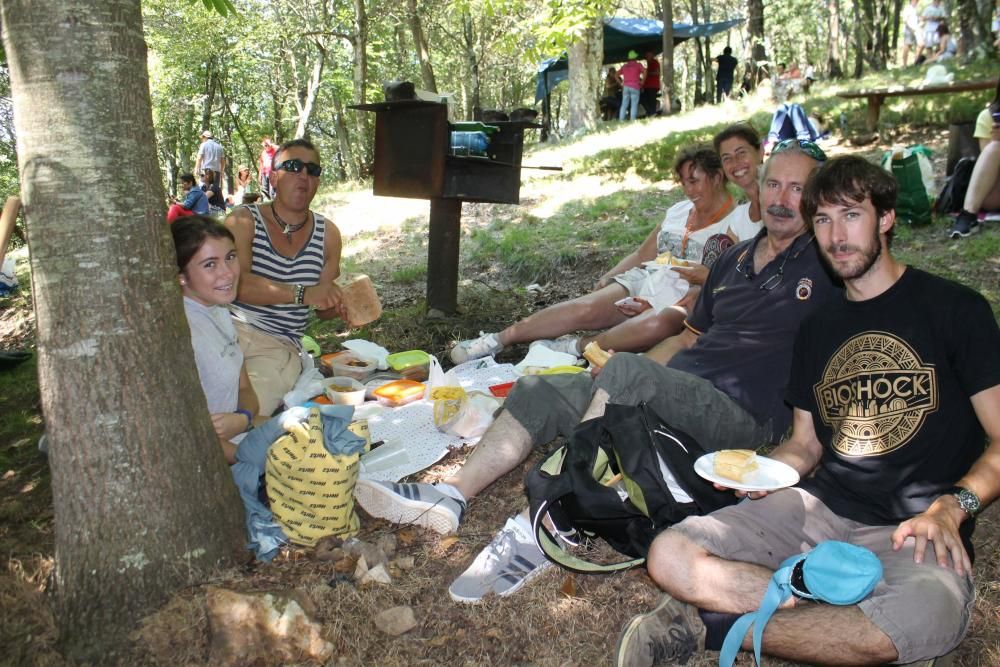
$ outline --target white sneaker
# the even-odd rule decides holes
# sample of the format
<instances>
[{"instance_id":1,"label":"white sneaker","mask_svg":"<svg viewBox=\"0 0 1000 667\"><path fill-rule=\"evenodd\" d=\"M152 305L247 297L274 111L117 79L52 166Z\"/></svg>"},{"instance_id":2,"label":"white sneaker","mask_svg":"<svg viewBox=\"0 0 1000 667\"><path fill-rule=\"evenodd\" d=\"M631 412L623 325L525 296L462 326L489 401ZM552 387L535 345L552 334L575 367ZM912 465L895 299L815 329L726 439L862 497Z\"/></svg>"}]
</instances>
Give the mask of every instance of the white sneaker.
<instances>
[{"instance_id":1,"label":"white sneaker","mask_svg":"<svg viewBox=\"0 0 1000 667\"><path fill-rule=\"evenodd\" d=\"M449 586L449 595L457 603L478 603L490 592L504 598L514 593L530 580L547 569L552 564L535 544L528 528L515 518L509 518L503 528L479 554L468 568Z\"/></svg>"},{"instance_id":2,"label":"white sneaker","mask_svg":"<svg viewBox=\"0 0 1000 667\"><path fill-rule=\"evenodd\" d=\"M582 356L579 347L580 337L576 336L564 336L554 340L545 339L536 341L530 344L529 349L537 345L545 347L553 351L569 354L576 357Z\"/></svg>"},{"instance_id":3,"label":"white sneaker","mask_svg":"<svg viewBox=\"0 0 1000 667\"><path fill-rule=\"evenodd\" d=\"M500 342L496 333L485 334L481 332L478 338L457 342L450 352L450 357L453 363L459 364L472 360L488 356L492 356L502 351L504 347Z\"/></svg>"}]
</instances>

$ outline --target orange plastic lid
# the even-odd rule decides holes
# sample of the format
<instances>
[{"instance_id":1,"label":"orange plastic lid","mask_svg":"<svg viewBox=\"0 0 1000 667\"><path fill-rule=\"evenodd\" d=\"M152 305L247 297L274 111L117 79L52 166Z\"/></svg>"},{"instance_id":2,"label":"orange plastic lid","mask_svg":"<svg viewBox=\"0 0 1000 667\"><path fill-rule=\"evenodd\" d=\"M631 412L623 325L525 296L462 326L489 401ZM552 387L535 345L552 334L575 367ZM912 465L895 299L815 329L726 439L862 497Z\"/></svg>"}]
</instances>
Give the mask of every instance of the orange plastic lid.
<instances>
[{"instance_id":1,"label":"orange plastic lid","mask_svg":"<svg viewBox=\"0 0 1000 667\"><path fill-rule=\"evenodd\" d=\"M372 394L378 397L395 402L400 401L421 393L426 389L425 384L411 380L401 379L386 384L373 391Z\"/></svg>"}]
</instances>

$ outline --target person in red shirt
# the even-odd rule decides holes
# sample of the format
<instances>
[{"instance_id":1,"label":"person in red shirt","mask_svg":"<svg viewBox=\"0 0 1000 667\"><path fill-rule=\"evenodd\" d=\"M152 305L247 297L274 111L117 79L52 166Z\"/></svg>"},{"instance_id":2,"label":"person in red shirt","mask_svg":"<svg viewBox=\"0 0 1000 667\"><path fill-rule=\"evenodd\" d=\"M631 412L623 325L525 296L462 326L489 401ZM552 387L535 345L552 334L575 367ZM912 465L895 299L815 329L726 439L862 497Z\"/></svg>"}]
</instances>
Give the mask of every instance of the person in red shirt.
<instances>
[{"instance_id":1,"label":"person in red shirt","mask_svg":"<svg viewBox=\"0 0 1000 667\"><path fill-rule=\"evenodd\" d=\"M645 52L646 72L640 99L640 102L646 111L646 116L650 117L656 114L657 108L657 98L660 92L660 78L661 66L655 54L651 51Z\"/></svg>"},{"instance_id":2,"label":"person in red shirt","mask_svg":"<svg viewBox=\"0 0 1000 667\"><path fill-rule=\"evenodd\" d=\"M630 112L632 121L637 118L639 100L646 72L642 64L637 61L638 55L634 50L628 52L628 61L620 68L619 73L623 82L623 96L622 103L619 113L619 120L624 121Z\"/></svg>"},{"instance_id":3,"label":"person in red shirt","mask_svg":"<svg viewBox=\"0 0 1000 667\"><path fill-rule=\"evenodd\" d=\"M264 137L262 141L263 150L260 155L259 160L258 171L260 176L261 188L262 193L270 199L273 198L273 188L270 183L270 176L272 171L273 159L277 148L272 142L270 137Z\"/></svg>"}]
</instances>

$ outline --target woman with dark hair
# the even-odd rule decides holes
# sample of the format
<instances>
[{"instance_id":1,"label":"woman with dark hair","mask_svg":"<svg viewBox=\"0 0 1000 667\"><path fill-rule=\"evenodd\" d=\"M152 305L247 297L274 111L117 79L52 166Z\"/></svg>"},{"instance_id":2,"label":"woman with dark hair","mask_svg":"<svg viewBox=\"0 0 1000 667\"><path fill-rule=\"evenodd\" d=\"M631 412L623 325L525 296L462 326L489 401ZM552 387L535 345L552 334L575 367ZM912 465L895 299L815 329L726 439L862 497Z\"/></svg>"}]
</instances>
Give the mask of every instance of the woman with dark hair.
<instances>
[{"instance_id":1,"label":"woman with dark hair","mask_svg":"<svg viewBox=\"0 0 1000 667\"><path fill-rule=\"evenodd\" d=\"M759 168L762 162L761 138L755 129L747 123L736 123L725 128L713 138L713 145L721 160L723 170L728 180L744 191L749 205L745 210L748 221L759 225L762 218L760 206L759 185Z\"/></svg>"},{"instance_id":2,"label":"woman with dark hair","mask_svg":"<svg viewBox=\"0 0 1000 667\"><path fill-rule=\"evenodd\" d=\"M217 213L224 212L226 203L219 185L215 183L215 172L209 169L204 169L201 190L207 195L210 211L210 213Z\"/></svg>"},{"instance_id":3,"label":"woman with dark hair","mask_svg":"<svg viewBox=\"0 0 1000 667\"><path fill-rule=\"evenodd\" d=\"M738 208L725 186L726 178L719 157L711 147L700 146L683 150L675 162L674 171L687 198L668 210L662 223L655 227L640 246L599 279L593 291L581 297L554 305L517 322L498 333L483 334L478 338L460 342L451 350L451 360L456 363L495 354L511 344L538 341L551 349L579 356L587 343L594 340L603 348L624 351L644 350L677 331L687 312L676 305L690 283L701 284L707 276L708 268L702 265L702 258L719 236L730 234L741 241L757 232L756 226L743 224L745 212L737 213ZM609 329L593 337L551 339L581 330L591 331Z\"/></svg>"},{"instance_id":4,"label":"woman with dark hair","mask_svg":"<svg viewBox=\"0 0 1000 667\"><path fill-rule=\"evenodd\" d=\"M933 47L935 52L925 60L929 63L934 62L942 62L954 58L957 54L957 44L951 33L946 21L941 21L937 29L937 40Z\"/></svg>"},{"instance_id":5,"label":"woman with dark hair","mask_svg":"<svg viewBox=\"0 0 1000 667\"><path fill-rule=\"evenodd\" d=\"M243 364L243 356L228 308L236 296L240 270L232 233L219 222L204 216L188 216L177 220L171 227L177 258L180 284L199 376L215 431L228 461L234 464L236 447L247 431L251 430L258 411L258 401Z\"/></svg>"},{"instance_id":6,"label":"woman with dark hair","mask_svg":"<svg viewBox=\"0 0 1000 667\"><path fill-rule=\"evenodd\" d=\"M979 211L990 213L1000 211L1000 81L998 81L995 96L988 106L982 110L977 118L974 135L980 142L981 151L973 169L963 205L951 231L951 238L960 238L968 236L979 229Z\"/></svg>"}]
</instances>

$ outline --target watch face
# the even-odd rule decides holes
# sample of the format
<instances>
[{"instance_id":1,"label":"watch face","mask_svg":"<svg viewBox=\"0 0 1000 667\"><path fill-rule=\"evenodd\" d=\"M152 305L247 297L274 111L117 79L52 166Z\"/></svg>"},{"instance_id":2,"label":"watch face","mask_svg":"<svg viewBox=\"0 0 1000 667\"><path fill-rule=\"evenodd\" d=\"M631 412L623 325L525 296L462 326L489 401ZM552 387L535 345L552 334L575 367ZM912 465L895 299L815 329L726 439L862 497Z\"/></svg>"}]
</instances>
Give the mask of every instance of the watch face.
<instances>
[{"instance_id":1,"label":"watch face","mask_svg":"<svg viewBox=\"0 0 1000 667\"><path fill-rule=\"evenodd\" d=\"M954 494L963 510L964 510L970 514L976 514L980 508L980 502L976 494L966 489L960 489Z\"/></svg>"}]
</instances>

